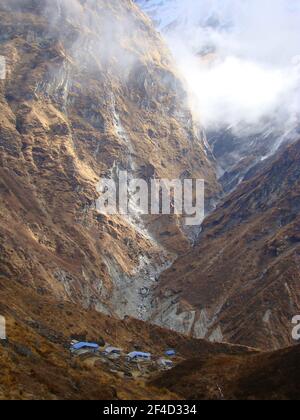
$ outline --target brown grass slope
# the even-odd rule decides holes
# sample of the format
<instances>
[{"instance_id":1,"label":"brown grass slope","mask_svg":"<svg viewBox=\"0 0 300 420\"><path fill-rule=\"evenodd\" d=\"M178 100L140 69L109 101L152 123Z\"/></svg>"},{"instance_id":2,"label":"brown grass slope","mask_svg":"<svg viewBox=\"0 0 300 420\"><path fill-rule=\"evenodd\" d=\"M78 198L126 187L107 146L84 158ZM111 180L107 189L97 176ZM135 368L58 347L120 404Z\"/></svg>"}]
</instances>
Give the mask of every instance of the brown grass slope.
<instances>
[{"instance_id":1,"label":"brown grass slope","mask_svg":"<svg viewBox=\"0 0 300 420\"><path fill-rule=\"evenodd\" d=\"M80 336L91 341L103 340L128 352L132 351L136 346L158 357L168 348L176 348L181 358L185 359L201 355L207 357L212 354L242 354L252 350L242 347L211 343L186 337L164 329L129 318L122 321L102 315L94 311L83 310L80 306L65 302L59 302L51 298L40 296L30 288L14 283L7 287L0 286L0 311L7 319L7 341L0 341L0 399L79 399L96 399L100 400L115 399L178 399L177 395L166 390L161 390L147 383L146 379L121 378L104 364L88 365L82 360L71 358L69 348L71 337Z\"/></svg>"}]
</instances>

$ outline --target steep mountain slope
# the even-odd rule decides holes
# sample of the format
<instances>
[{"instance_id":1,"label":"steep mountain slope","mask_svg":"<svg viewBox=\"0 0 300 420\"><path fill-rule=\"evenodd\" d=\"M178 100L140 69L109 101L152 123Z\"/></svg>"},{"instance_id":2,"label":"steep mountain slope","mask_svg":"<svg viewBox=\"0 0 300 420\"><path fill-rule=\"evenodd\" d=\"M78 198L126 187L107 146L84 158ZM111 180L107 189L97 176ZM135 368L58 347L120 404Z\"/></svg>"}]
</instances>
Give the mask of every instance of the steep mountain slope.
<instances>
[{"instance_id":1,"label":"steep mountain slope","mask_svg":"<svg viewBox=\"0 0 300 420\"><path fill-rule=\"evenodd\" d=\"M206 179L208 199L218 194L219 188L212 163L208 161L202 130L193 123L182 84L175 71L167 49L147 19L130 0L68 1L27 0L13 1L0 0L0 54L7 59L7 78L0 81L0 189L1 193L0 216L0 283L2 288L11 282L36 289L42 295L49 295L109 314L147 319L150 313L151 291L159 273L173 261L175 254L184 252L190 247L190 241L179 218L172 217L143 219L128 217L108 217L99 215L95 210L95 202L98 197L97 185L101 177L115 177L120 169L128 169L130 176L178 178L186 175Z\"/></svg>"},{"instance_id":2,"label":"steep mountain slope","mask_svg":"<svg viewBox=\"0 0 300 420\"><path fill-rule=\"evenodd\" d=\"M274 349L292 344L292 319L300 310L299 263L299 233L300 225L299 212L300 180L300 142L297 142L266 162L231 194L219 206L206 220L198 244L194 250L179 258L171 268L162 277L160 285L157 290L158 301L155 322L200 337L254 346L265 349Z\"/></svg>"},{"instance_id":3,"label":"steep mountain slope","mask_svg":"<svg viewBox=\"0 0 300 420\"><path fill-rule=\"evenodd\" d=\"M0 367L1 371L0 388L0 399L93 399L97 400L110 399L114 400L125 399L178 399L177 394L162 390L147 384L147 378L118 375L117 366L111 367L107 358L103 363L98 355L97 364L91 355L88 359L70 357L69 346L72 337L80 337L97 342L105 342L123 349L124 353L129 352L138 347L152 353L154 358L162 356L167 348L176 348L179 355L184 359L212 354L241 354L248 353L249 349L222 344L213 344L186 337L134 319L117 320L94 311L83 310L80 306L69 302L59 302L54 298L40 295L29 287L22 287L14 282L0 289L0 312L5 316L7 323L7 341L0 340ZM139 370L133 365L130 370Z\"/></svg>"},{"instance_id":4,"label":"steep mountain slope","mask_svg":"<svg viewBox=\"0 0 300 420\"><path fill-rule=\"evenodd\" d=\"M153 381L153 385L174 391L180 396L190 400L269 400L299 400L300 396L299 373L299 360L300 346L272 353L268 353L261 355L227 356L222 355L193 359L185 362Z\"/></svg>"}]
</instances>

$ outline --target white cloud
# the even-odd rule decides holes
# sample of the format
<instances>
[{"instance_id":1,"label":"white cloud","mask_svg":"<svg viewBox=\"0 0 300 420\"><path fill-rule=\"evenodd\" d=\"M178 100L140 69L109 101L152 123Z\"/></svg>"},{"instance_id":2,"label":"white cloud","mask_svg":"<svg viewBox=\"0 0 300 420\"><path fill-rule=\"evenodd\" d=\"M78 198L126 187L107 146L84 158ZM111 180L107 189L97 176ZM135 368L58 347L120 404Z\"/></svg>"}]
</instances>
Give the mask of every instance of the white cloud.
<instances>
[{"instance_id":1,"label":"white cloud","mask_svg":"<svg viewBox=\"0 0 300 420\"><path fill-rule=\"evenodd\" d=\"M217 124L228 125L235 125L239 122L250 124L255 124L262 118L281 110L280 115L286 115L286 110L290 108L290 115L298 110L294 107L299 82L299 78L296 70L293 66L282 68L268 66L232 55L217 59L209 63L201 63L199 58L192 57L178 62L189 84L194 110L199 116L207 127Z\"/></svg>"},{"instance_id":2,"label":"white cloud","mask_svg":"<svg viewBox=\"0 0 300 420\"><path fill-rule=\"evenodd\" d=\"M300 72L300 0L185 0L165 0L162 12L160 26L165 33L170 46L192 94L194 109L198 112L203 123L209 128L217 124L233 126L244 123L257 126L262 119L272 116L277 125L297 122L299 116ZM214 55L204 61L199 55L207 47L213 47ZM163 7L160 2L156 2L155 7ZM176 25L170 23L176 21Z\"/></svg>"}]
</instances>

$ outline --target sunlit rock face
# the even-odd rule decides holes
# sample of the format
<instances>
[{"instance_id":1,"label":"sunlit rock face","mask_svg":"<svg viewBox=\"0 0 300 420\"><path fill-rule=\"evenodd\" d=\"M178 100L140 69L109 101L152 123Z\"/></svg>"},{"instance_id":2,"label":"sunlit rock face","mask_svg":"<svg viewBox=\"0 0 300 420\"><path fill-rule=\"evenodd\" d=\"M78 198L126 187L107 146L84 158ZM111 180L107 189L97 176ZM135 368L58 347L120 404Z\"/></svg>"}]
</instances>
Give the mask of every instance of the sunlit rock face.
<instances>
[{"instance_id":1,"label":"sunlit rock face","mask_svg":"<svg viewBox=\"0 0 300 420\"><path fill-rule=\"evenodd\" d=\"M76 302L86 307L122 317L129 315L145 319L151 311L151 295L160 274L173 260L175 256L190 248L190 238L186 233L181 220L176 217L158 217L145 219L137 217L101 216L95 211L95 203L98 197L97 188L100 177L117 176L119 170L127 170L130 176L145 177L181 178L185 174L206 180L208 200L220 192L214 166L207 155L202 127L195 123L189 109L186 91L174 68L167 48L148 20L131 1L45 1L0 1L0 54L6 58L7 76L0 84L1 123L0 128L0 185L1 197L0 212L1 282L14 281L23 286L34 288L44 294Z\"/></svg>"}]
</instances>

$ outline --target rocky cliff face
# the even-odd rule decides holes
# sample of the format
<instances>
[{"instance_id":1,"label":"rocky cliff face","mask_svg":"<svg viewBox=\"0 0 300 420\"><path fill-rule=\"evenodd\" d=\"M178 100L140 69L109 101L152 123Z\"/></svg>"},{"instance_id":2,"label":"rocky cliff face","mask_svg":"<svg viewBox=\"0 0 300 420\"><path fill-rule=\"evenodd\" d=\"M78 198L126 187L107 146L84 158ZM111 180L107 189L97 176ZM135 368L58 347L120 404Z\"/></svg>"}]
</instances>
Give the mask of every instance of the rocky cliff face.
<instances>
[{"instance_id":1,"label":"rocky cliff face","mask_svg":"<svg viewBox=\"0 0 300 420\"><path fill-rule=\"evenodd\" d=\"M283 125L278 126L270 116L263 124L258 125L255 131L252 126L231 127L221 130L211 130L207 133L207 137L215 158L218 163L219 182L221 183L225 193L230 193L258 167L264 164L267 159L286 147L289 144L296 142L299 137L299 127L295 127L291 130Z\"/></svg>"},{"instance_id":2,"label":"rocky cliff face","mask_svg":"<svg viewBox=\"0 0 300 420\"><path fill-rule=\"evenodd\" d=\"M266 349L283 347L294 343L292 339L292 318L300 311L299 266L299 180L300 142L287 148L265 163L263 167L255 172L230 195L220 205L205 221L199 243L194 250L179 258L173 266L162 277L157 293L158 304L155 322L198 337L206 337L213 341L225 341L242 343Z\"/></svg>"},{"instance_id":3,"label":"rocky cliff face","mask_svg":"<svg viewBox=\"0 0 300 420\"><path fill-rule=\"evenodd\" d=\"M175 255L187 250L191 244L179 219L174 217L141 219L137 218L100 216L95 210L95 202L98 197L97 187L100 177L113 177L121 169L128 170L129 174L147 179L152 177L179 178L185 175L206 179L208 199L218 193L219 189L213 166L207 157L202 130L195 125L187 105L186 94L165 45L148 20L130 0L68 1L60 0L56 2L41 0L0 1L0 54L7 59L7 78L0 81L0 181L1 201L0 208L1 286L13 282L36 290L42 295L53 295L62 300L70 300L88 308L120 316L130 315L143 319L149 318L151 291L159 275L173 260Z\"/></svg>"}]
</instances>

